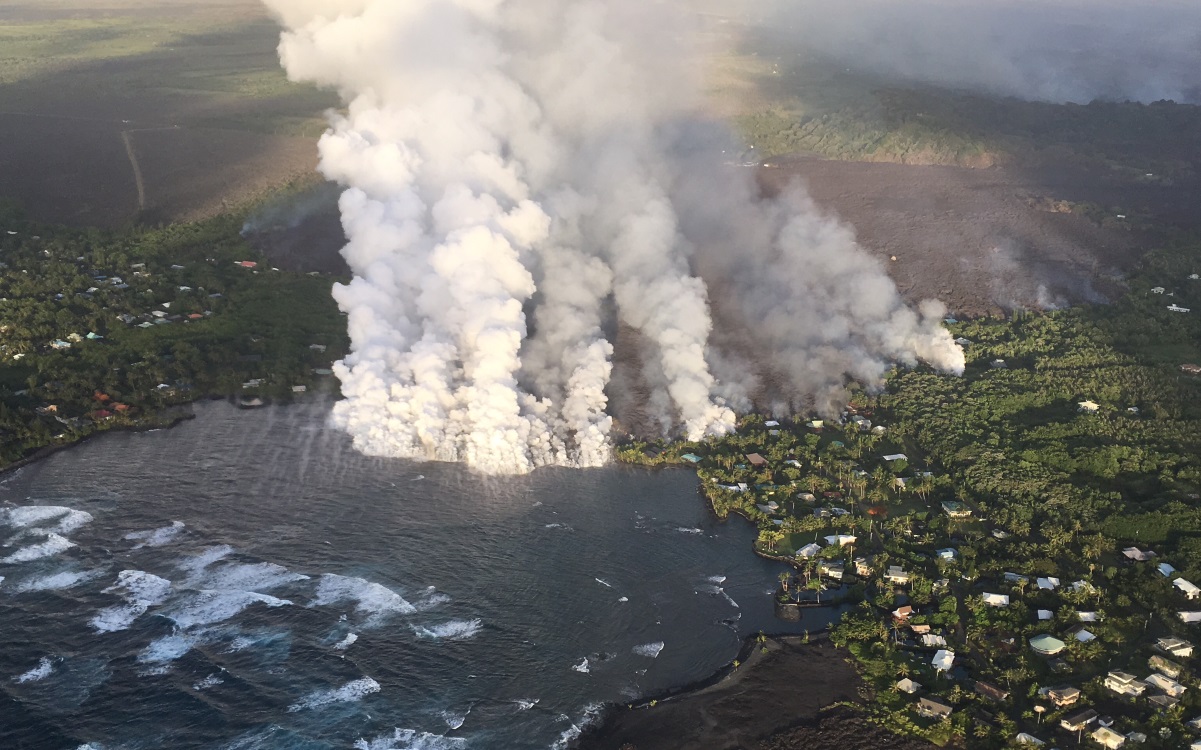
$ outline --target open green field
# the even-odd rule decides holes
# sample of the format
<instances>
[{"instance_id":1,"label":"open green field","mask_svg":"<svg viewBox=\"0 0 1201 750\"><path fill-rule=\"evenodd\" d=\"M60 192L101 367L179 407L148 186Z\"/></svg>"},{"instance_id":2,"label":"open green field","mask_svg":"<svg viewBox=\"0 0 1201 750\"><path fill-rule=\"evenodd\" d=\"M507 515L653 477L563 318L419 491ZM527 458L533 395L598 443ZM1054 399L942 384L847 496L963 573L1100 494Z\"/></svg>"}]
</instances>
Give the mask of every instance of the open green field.
<instances>
[{"instance_id":1,"label":"open green field","mask_svg":"<svg viewBox=\"0 0 1201 750\"><path fill-rule=\"evenodd\" d=\"M101 7L82 0L53 0L0 8L0 127L6 136L0 143L0 167L5 168L4 197L16 199L37 219L114 227L135 219L154 222L201 218L255 198L312 171L316 158L313 140L324 128L323 111L338 104L335 95L288 82L277 60L278 27L255 0L220 0L214 3L184 3L173 0L114 0Z\"/></svg>"}]
</instances>

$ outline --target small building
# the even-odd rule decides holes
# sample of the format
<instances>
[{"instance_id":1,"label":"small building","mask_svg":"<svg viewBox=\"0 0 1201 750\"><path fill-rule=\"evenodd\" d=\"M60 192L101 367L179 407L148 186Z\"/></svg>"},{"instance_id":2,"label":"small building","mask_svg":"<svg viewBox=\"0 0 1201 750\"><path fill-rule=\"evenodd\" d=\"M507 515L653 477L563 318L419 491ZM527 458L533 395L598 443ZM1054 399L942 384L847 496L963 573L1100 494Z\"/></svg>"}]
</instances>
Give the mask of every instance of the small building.
<instances>
[{"instance_id":1,"label":"small building","mask_svg":"<svg viewBox=\"0 0 1201 750\"><path fill-rule=\"evenodd\" d=\"M871 421L861 416L855 416L850 419L858 428L862 432L867 432L871 430L872 426Z\"/></svg>"},{"instance_id":2,"label":"small building","mask_svg":"<svg viewBox=\"0 0 1201 750\"><path fill-rule=\"evenodd\" d=\"M1093 611L1081 611L1077 613L1078 620L1082 622L1096 622L1100 621L1100 613Z\"/></svg>"},{"instance_id":3,"label":"small building","mask_svg":"<svg viewBox=\"0 0 1201 750\"><path fill-rule=\"evenodd\" d=\"M1109 750L1117 750L1125 744L1126 740L1125 736L1107 727L1102 726L1098 728L1089 735L1096 742Z\"/></svg>"},{"instance_id":4,"label":"small building","mask_svg":"<svg viewBox=\"0 0 1201 750\"><path fill-rule=\"evenodd\" d=\"M1078 403L1078 410L1085 413L1096 413L1100 410L1100 405L1090 400L1088 401L1083 401Z\"/></svg>"},{"instance_id":5,"label":"small building","mask_svg":"<svg viewBox=\"0 0 1201 750\"><path fill-rule=\"evenodd\" d=\"M1032 649L1037 653L1044 656L1053 656L1062 652L1067 647L1062 641L1048 634L1041 634L1031 638L1029 642Z\"/></svg>"},{"instance_id":6,"label":"small building","mask_svg":"<svg viewBox=\"0 0 1201 750\"><path fill-rule=\"evenodd\" d=\"M1054 590L1061 585L1060 579L1053 577L1038 577L1035 582L1040 590Z\"/></svg>"},{"instance_id":7,"label":"small building","mask_svg":"<svg viewBox=\"0 0 1201 750\"><path fill-rule=\"evenodd\" d=\"M818 570L819 574L824 575L835 580L842 580L845 573L844 565L839 562L834 562L824 561L819 564Z\"/></svg>"},{"instance_id":8,"label":"small building","mask_svg":"<svg viewBox=\"0 0 1201 750\"><path fill-rule=\"evenodd\" d=\"M1185 363L1180 366L1181 371L1190 375L1201 375L1201 365Z\"/></svg>"},{"instance_id":9,"label":"small building","mask_svg":"<svg viewBox=\"0 0 1201 750\"><path fill-rule=\"evenodd\" d=\"M934 670L944 672L950 670L954 663L955 657L955 652L942 649L937 651L930 664L936 669Z\"/></svg>"},{"instance_id":10,"label":"small building","mask_svg":"<svg viewBox=\"0 0 1201 750\"><path fill-rule=\"evenodd\" d=\"M989 700L996 702L1003 702L1009 699L1009 692L989 683L978 680L974 682L973 688L976 693Z\"/></svg>"},{"instance_id":11,"label":"small building","mask_svg":"<svg viewBox=\"0 0 1201 750\"><path fill-rule=\"evenodd\" d=\"M1060 726L1066 730L1072 732L1080 732L1098 719L1098 712L1091 708L1082 710L1063 718L1060 722Z\"/></svg>"},{"instance_id":12,"label":"small building","mask_svg":"<svg viewBox=\"0 0 1201 750\"><path fill-rule=\"evenodd\" d=\"M307 387L304 385L296 385L291 388L293 393L299 394L307 392Z\"/></svg>"},{"instance_id":13,"label":"small building","mask_svg":"<svg viewBox=\"0 0 1201 750\"><path fill-rule=\"evenodd\" d=\"M1167 306L1167 310L1177 313L1189 313L1192 309L1173 304Z\"/></svg>"},{"instance_id":14,"label":"small building","mask_svg":"<svg viewBox=\"0 0 1201 750\"><path fill-rule=\"evenodd\" d=\"M921 642L924 647L939 649L944 648L948 645L944 636L930 633L926 633L921 636Z\"/></svg>"},{"instance_id":15,"label":"small building","mask_svg":"<svg viewBox=\"0 0 1201 750\"><path fill-rule=\"evenodd\" d=\"M1045 741L1025 732L1020 732L1015 736L1014 740L1016 744L1026 746L1042 747L1046 744Z\"/></svg>"},{"instance_id":16,"label":"small building","mask_svg":"<svg viewBox=\"0 0 1201 750\"><path fill-rule=\"evenodd\" d=\"M1194 600L1201 596L1201 589L1192 583L1182 578L1179 578L1173 581L1173 585L1183 593L1187 599Z\"/></svg>"},{"instance_id":17,"label":"small building","mask_svg":"<svg viewBox=\"0 0 1201 750\"><path fill-rule=\"evenodd\" d=\"M749 463L754 467L758 469L762 469L768 467L768 463L759 453L752 453L745 456Z\"/></svg>"},{"instance_id":18,"label":"small building","mask_svg":"<svg viewBox=\"0 0 1201 750\"><path fill-rule=\"evenodd\" d=\"M1156 644L1156 648L1161 651L1177 658L1188 658L1192 656L1194 647L1191 643L1182 639L1171 636L1158 638Z\"/></svg>"},{"instance_id":19,"label":"small building","mask_svg":"<svg viewBox=\"0 0 1201 750\"><path fill-rule=\"evenodd\" d=\"M830 535L825 537L826 544L829 546L835 546L842 547L855 544L857 540L857 537L852 535Z\"/></svg>"},{"instance_id":20,"label":"small building","mask_svg":"<svg viewBox=\"0 0 1201 750\"><path fill-rule=\"evenodd\" d=\"M1064 686L1047 689L1046 696L1057 708L1062 708L1072 706L1078 702L1082 694L1079 689L1071 686Z\"/></svg>"},{"instance_id":21,"label":"small building","mask_svg":"<svg viewBox=\"0 0 1201 750\"><path fill-rule=\"evenodd\" d=\"M1096 639L1095 635L1081 626L1072 630L1071 633L1076 640L1081 643L1088 643Z\"/></svg>"},{"instance_id":22,"label":"small building","mask_svg":"<svg viewBox=\"0 0 1201 750\"><path fill-rule=\"evenodd\" d=\"M990 362L990 367L993 369L1007 369L1007 365L1006 360L1002 359L996 359Z\"/></svg>"},{"instance_id":23,"label":"small building","mask_svg":"<svg viewBox=\"0 0 1201 750\"><path fill-rule=\"evenodd\" d=\"M1178 698L1166 694L1158 693L1147 697L1148 702L1163 709L1172 709L1180 703Z\"/></svg>"},{"instance_id":24,"label":"small building","mask_svg":"<svg viewBox=\"0 0 1201 750\"><path fill-rule=\"evenodd\" d=\"M894 619L898 621L905 621L914 614L913 606L906 605L893 610L891 613Z\"/></svg>"},{"instance_id":25,"label":"small building","mask_svg":"<svg viewBox=\"0 0 1201 750\"><path fill-rule=\"evenodd\" d=\"M820 553L822 548L815 543L810 543L796 551L796 557L807 558L811 558L815 557Z\"/></svg>"},{"instance_id":26,"label":"small building","mask_svg":"<svg viewBox=\"0 0 1201 750\"><path fill-rule=\"evenodd\" d=\"M896 683L896 687L898 691L911 695L915 694L924 688L922 685L908 678L904 678Z\"/></svg>"},{"instance_id":27,"label":"small building","mask_svg":"<svg viewBox=\"0 0 1201 750\"><path fill-rule=\"evenodd\" d=\"M1161 286L1151 288L1151 293L1163 295L1166 291L1165 288Z\"/></svg>"},{"instance_id":28,"label":"small building","mask_svg":"<svg viewBox=\"0 0 1201 750\"><path fill-rule=\"evenodd\" d=\"M904 461L908 461L907 455L902 453L896 454L890 454L882 456L883 460L887 462Z\"/></svg>"},{"instance_id":29,"label":"small building","mask_svg":"<svg viewBox=\"0 0 1201 750\"><path fill-rule=\"evenodd\" d=\"M1166 676L1156 672L1145 678L1144 682L1148 685L1161 691L1165 694L1178 699L1187 689L1186 687Z\"/></svg>"},{"instance_id":30,"label":"small building","mask_svg":"<svg viewBox=\"0 0 1201 750\"><path fill-rule=\"evenodd\" d=\"M890 582L896 584L908 584L911 579L911 574L896 566L889 566L884 578Z\"/></svg>"},{"instance_id":31,"label":"small building","mask_svg":"<svg viewBox=\"0 0 1201 750\"><path fill-rule=\"evenodd\" d=\"M1041 609L1037 610L1037 620L1044 621L1048 621L1054 619L1054 612L1050 610Z\"/></svg>"},{"instance_id":32,"label":"small building","mask_svg":"<svg viewBox=\"0 0 1201 750\"><path fill-rule=\"evenodd\" d=\"M1193 624L1201 622L1201 611L1180 611L1176 613L1183 623L1189 624Z\"/></svg>"},{"instance_id":33,"label":"small building","mask_svg":"<svg viewBox=\"0 0 1201 750\"><path fill-rule=\"evenodd\" d=\"M951 561L958 559L959 553L955 548L944 548L942 549L936 550L936 555L941 559Z\"/></svg>"},{"instance_id":34,"label":"small building","mask_svg":"<svg viewBox=\"0 0 1201 750\"><path fill-rule=\"evenodd\" d=\"M1010 603L1010 597L1006 595L990 593L984 593L982 596L984 603L994 607L1007 607Z\"/></svg>"},{"instance_id":35,"label":"small building","mask_svg":"<svg viewBox=\"0 0 1201 750\"><path fill-rule=\"evenodd\" d=\"M853 564L856 576L865 577L871 574L871 568L867 558L863 557L853 559Z\"/></svg>"},{"instance_id":36,"label":"small building","mask_svg":"<svg viewBox=\"0 0 1201 750\"><path fill-rule=\"evenodd\" d=\"M919 715L925 718L947 718L952 714L953 708L949 705L937 699L928 697L923 697L917 702L916 709Z\"/></svg>"},{"instance_id":37,"label":"small building","mask_svg":"<svg viewBox=\"0 0 1201 750\"><path fill-rule=\"evenodd\" d=\"M681 459L690 463L695 464L699 464L703 459L699 456L695 454L689 453L681 455Z\"/></svg>"},{"instance_id":38,"label":"small building","mask_svg":"<svg viewBox=\"0 0 1201 750\"><path fill-rule=\"evenodd\" d=\"M1177 571L1173 566L1166 562L1164 563L1160 563L1157 567L1158 571L1165 577L1169 577Z\"/></svg>"},{"instance_id":39,"label":"small building","mask_svg":"<svg viewBox=\"0 0 1201 750\"><path fill-rule=\"evenodd\" d=\"M1178 679L1184 671L1182 666L1161 656L1153 655L1148 660L1149 667L1156 671L1160 672L1173 679Z\"/></svg>"},{"instance_id":40,"label":"small building","mask_svg":"<svg viewBox=\"0 0 1201 750\"><path fill-rule=\"evenodd\" d=\"M972 515L972 510L962 502L956 501L945 501L941 503L942 510L951 518L959 519L970 518Z\"/></svg>"},{"instance_id":41,"label":"small building","mask_svg":"<svg viewBox=\"0 0 1201 750\"><path fill-rule=\"evenodd\" d=\"M1137 697L1143 694L1146 689L1146 685L1138 680L1134 675L1119 671L1110 671L1103 682L1105 687L1119 695L1130 697Z\"/></svg>"},{"instance_id":42,"label":"small building","mask_svg":"<svg viewBox=\"0 0 1201 750\"><path fill-rule=\"evenodd\" d=\"M1011 572L1007 572L1003 574L1003 579L1007 582L1028 584L1030 579L1026 576Z\"/></svg>"},{"instance_id":43,"label":"small building","mask_svg":"<svg viewBox=\"0 0 1201 750\"><path fill-rule=\"evenodd\" d=\"M1149 560L1157 555L1152 551L1143 551L1136 547L1130 547L1123 550L1122 554L1129 560L1140 562L1144 562Z\"/></svg>"}]
</instances>

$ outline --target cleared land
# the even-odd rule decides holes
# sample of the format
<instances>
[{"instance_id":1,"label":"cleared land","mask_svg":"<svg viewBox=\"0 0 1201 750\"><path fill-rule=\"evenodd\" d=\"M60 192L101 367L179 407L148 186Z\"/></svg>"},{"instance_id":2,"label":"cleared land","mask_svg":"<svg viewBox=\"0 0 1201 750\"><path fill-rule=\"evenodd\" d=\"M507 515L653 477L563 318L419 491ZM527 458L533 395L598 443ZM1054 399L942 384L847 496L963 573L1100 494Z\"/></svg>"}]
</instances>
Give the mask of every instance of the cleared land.
<instances>
[{"instance_id":1,"label":"cleared land","mask_svg":"<svg viewBox=\"0 0 1201 750\"><path fill-rule=\"evenodd\" d=\"M257 1L241 0L199 4L164 0L113 0L104 4L50 0L0 8L0 130L0 196L18 201L36 220L113 227L135 220L166 222L199 218L254 199L313 170L317 160L313 139L323 128L322 111L338 103L333 95L287 82L275 53L279 30ZM143 200L140 206L135 164L143 178Z\"/></svg>"}]
</instances>

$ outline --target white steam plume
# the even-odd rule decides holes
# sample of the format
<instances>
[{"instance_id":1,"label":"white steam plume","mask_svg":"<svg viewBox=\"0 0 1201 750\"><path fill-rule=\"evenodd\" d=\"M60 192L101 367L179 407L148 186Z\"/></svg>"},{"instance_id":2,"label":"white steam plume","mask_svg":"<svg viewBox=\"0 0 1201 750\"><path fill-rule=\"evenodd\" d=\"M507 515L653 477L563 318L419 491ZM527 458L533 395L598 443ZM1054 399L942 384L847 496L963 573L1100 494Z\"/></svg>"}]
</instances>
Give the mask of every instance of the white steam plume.
<instances>
[{"instance_id":1,"label":"white steam plume","mask_svg":"<svg viewBox=\"0 0 1201 750\"><path fill-rule=\"evenodd\" d=\"M332 417L367 454L463 461L491 473L520 473L550 463L592 467L608 460L611 425L606 392L615 354L605 332L618 324L637 329L653 406L665 410L665 424L695 440L734 429L733 405L746 408L750 381L719 383L708 364L732 361L709 347L713 323L707 287L697 270L708 263L730 281L746 326L789 375L797 399L839 387L846 376L877 382L892 361L914 364L919 358L950 371L962 370L962 356L933 318L907 309L880 268L866 261L845 230L817 216L809 203L759 203L745 180L719 170L703 191L687 183L696 163L717 164L712 153L682 155L682 124L691 120L699 87L690 78L693 15L681 0L264 0L285 27L279 53L290 78L337 89L347 104L320 141L321 172L346 187L340 202L353 281L333 293L348 317L353 352L335 367L345 396ZM802 310L810 294L833 301L829 323L811 315L794 331L786 318ZM742 215L763 217L746 238L732 234ZM697 229L723 216L733 222L716 235L700 236ZM711 236L729 237L723 262ZM843 296L870 294L866 310ZM819 227L841 238L826 244Z\"/></svg>"}]
</instances>

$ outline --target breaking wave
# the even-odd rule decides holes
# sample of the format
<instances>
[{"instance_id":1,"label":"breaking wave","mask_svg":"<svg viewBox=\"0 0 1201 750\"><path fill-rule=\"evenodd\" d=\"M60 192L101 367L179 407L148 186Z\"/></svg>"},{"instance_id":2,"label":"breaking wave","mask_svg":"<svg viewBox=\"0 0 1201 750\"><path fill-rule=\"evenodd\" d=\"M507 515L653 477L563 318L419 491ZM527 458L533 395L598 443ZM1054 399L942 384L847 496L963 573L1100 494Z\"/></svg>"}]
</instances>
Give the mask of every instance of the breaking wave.
<instances>
[{"instance_id":1,"label":"breaking wave","mask_svg":"<svg viewBox=\"0 0 1201 750\"><path fill-rule=\"evenodd\" d=\"M416 608L399 594L380 584L371 582L364 579L333 574L326 574L321 577L315 597L309 607L322 606L353 602L355 614L366 617L366 624L377 625L389 616L411 614L418 612Z\"/></svg>"},{"instance_id":2,"label":"breaking wave","mask_svg":"<svg viewBox=\"0 0 1201 750\"><path fill-rule=\"evenodd\" d=\"M68 571L54 574L27 579L17 586L15 590L18 593L24 593L67 589L86 582L93 580L102 574L97 571Z\"/></svg>"},{"instance_id":3,"label":"breaking wave","mask_svg":"<svg viewBox=\"0 0 1201 750\"><path fill-rule=\"evenodd\" d=\"M12 564L33 561L57 555L76 546L66 538L56 533L51 532L47 534L47 539L42 543L23 548L0 560L0 563Z\"/></svg>"},{"instance_id":4,"label":"breaking wave","mask_svg":"<svg viewBox=\"0 0 1201 750\"><path fill-rule=\"evenodd\" d=\"M40 681L46 678L52 673L54 668L52 660L48 657L42 657L39 662L38 665L26 672L14 678L14 682L21 684Z\"/></svg>"},{"instance_id":5,"label":"breaking wave","mask_svg":"<svg viewBox=\"0 0 1201 750\"><path fill-rule=\"evenodd\" d=\"M360 739L353 744L354 750L456 750L467 746L466 740L459 738L450 738L440 735L408 729L395 729L391 735L382 735L371 740Z\"/></svg>"},{"instance_id":6,"label":"breaking wave","mask_svg":"<svg viewBox=\"0 0 1201 750\"><path fill-rule=\"evenodd\" d=\"M139 542L131 549L135 550L147 547L151 548L164 546L173 542L177 539L186 527L184 523L175 520L171 525L147 531L133 532L125 535L122 539Z\"/></svg>"},{"instance_id":7,"label":"breaking wave","mask_svg":"<svg viewBox=\"0 0 1201 750\"><path fill-rule=\"evenodd\" d=\"M368 695L380 692L381 686L373 678L365 677L353 681L339 688L314 692L298 702L288 707L288 712L295 712L314 709L333 704L359 701Z\"/></svg>"},{"instance_id":8,"label":"breaking wave","mask_svg":"<svg viewBox=\"0 0 1201 750\"><path fill-rule=\"evenodd\" d=\"M452 621L438 625L428 626L414 625L410 627L418 637L441 640L465 640L474 637L482 628L482 621L478 619Z\"/></svg>"},{"instance_id":9,"label":"breaking wave","mask_svg":"<svg viewBox=\"0 0 1201 750\"><path fill-rule=\"evenodd\" d=\"M104 593L119 593L126 601L126 605L101 609L90 621L90 625L99 632L113 632L126 629L140 616L150 608L163 603L171 593L172 583L167 580L144 571L134 570L120 571L116 584L104 590Z\"/></svg>"},{"instance_id":10,"label":"breaking wave","mask_svg":"<svg viewBox=\"0 0 1201 750\"><path fill-rule=\"evenodd\" d=\"M632 649L633 653L640 656L651 658L657 658L665 646L664 642L660 641L636 646Z\"/></svg>"}]
</instances>

